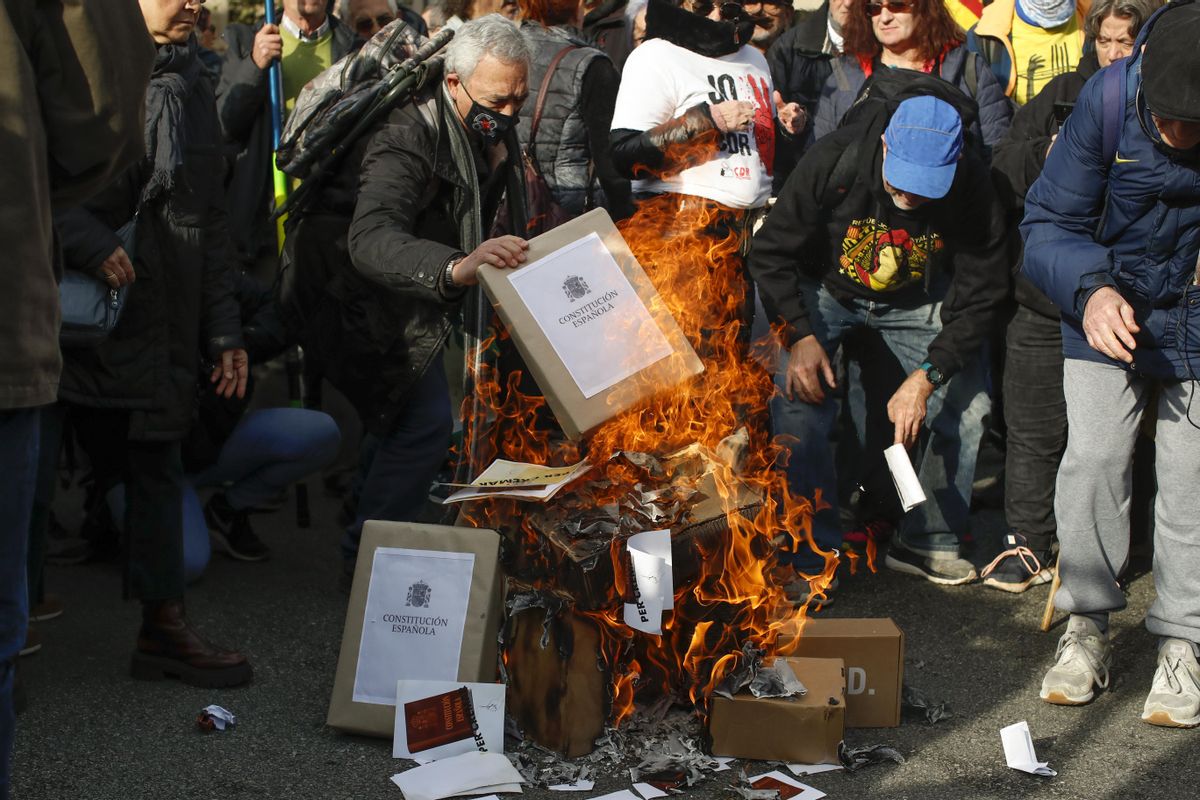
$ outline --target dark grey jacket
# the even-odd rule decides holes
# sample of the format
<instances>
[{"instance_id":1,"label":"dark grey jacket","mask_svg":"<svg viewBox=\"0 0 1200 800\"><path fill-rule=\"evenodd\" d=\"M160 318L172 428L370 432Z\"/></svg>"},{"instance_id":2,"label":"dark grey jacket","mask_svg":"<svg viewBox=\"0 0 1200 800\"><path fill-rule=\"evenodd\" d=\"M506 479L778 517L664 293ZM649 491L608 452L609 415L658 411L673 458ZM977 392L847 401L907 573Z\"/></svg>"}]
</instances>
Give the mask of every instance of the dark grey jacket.
<instances>
[{"instance_id":1,"label":"dark grey jacket","mask_svg":"<svg viewBox=\"0 0 1200 800\"><path fill-rule=\"evenodd\" d=\"M268 71L259 69L252 57L254 36L264 23L261 19L254 25L230 24L223 35L227 45L217 91L217 108L232 164L227 181L230 217L229 230L239 261L249 263L265 248L275 246L273 228L269 221L272 202L272 136ZM358 41L356 34L331 15L332 57L335 63L352 50Z\"/></svg>"},{"instance_id":2,"label":"dark grey jacket","mask_svg":"<svg viewBox=\"0 0 1200 800\"><path fill-rule=\"evenodd\" d=\"M193 423L197 368L202 356L214 360L225 350L243 346L239 308L233 294L232 261L225 225L223 166L211 78L203 70L183 102L184 156L169 193L142 206L136 233L134 261L136 279L129 291L124 311L114 332L98 347L66 350L60 398L90 407L132 410L129 438L142 441L169 441L183 438ZM149 167L144 161L127 170L115 182L84 204L56 213L67 267L91 272L121 244L114 232L131 218Z\"/></svg>"},{"instance_id":3,"label":"dark grey jacket","mask_svg":"<svg viewBox=\"0 0 1200 800\"><path fill-rule=\"evenodd\" d=\"M0 220L0 239L5 247L4 286L0 298L0 412L49 404L56 400L61 368L58 338L60 319L56 277L59 255L51 218L51 202L78 202L113 179L114 175L138 158L142 151L142 107L154 49L134 0L80 0L67 4L50 0L4 0L0 16L0 97L4 97L4 113L0 121L0 185L7 196Z\"/></svg>"},{"instance_id":4,"label":"dark grey jacket","mask_svg":"<svg viewBox=\"0 0 1200 800\"><path fill-rule=\"evenodd\" d=\"M394 423L414 383L440 354L464 296L448 296L438 288L448 261L475 249L490 234L499 196L481 197L477 164L465 130L439 78L415 102L396 109L371 140L362 163L360 189L352 223L344 239L345 221L333 215L314 215L302 221L295 234L296 257L303 258L319 252L330 277L304 328L303 337L318 369L353 402L368 430L385 434ZM497 176L509 197L523 197L518 159L513 157ZM524 209L520 202L511 208L513 230L524 230ZM514 134L508 140L510 155L520 152Z\"/></svg>"}]
</instances>

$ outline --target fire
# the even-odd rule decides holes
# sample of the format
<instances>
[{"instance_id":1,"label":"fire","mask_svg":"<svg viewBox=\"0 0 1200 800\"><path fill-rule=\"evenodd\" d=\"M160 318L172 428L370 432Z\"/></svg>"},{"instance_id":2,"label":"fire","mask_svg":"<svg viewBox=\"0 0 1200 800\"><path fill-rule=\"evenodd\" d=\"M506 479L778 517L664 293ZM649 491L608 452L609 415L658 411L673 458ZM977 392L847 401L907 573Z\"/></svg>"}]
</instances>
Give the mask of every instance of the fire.
<instances>
[{"instance_id":1,"label":"fire","mask_svg":"<svg viewBox=\"0 0 1200 800\"><path fill-rule=\"evenodd\" d=\"M822 596L839 566L837 553L817 550L811 539L812 514L825 500L792 496L777 465L784 450L770 439L767 405L775 386L764 366L747 356L748 334L741 322L747 284L731 267L739 239L736 230L698 237L696 231L721 231L716 213L702 202L681 203L678 197L664 196L646 202L619 229L658 290L662 300L704 362L705 373L604 424L579 445L567 442L541 421L549 413L532 382L518 373L487 365L473 377L485 412L467 422L481 433L477 465L497 457L547 464L568 464L587 456L596 467L573 491L581 509L622 503L636 487L680 485L718 502L717 526L694 525L687 544L673 527L673 546L693 548L695 573L680 581L680 560L677 554L674 611L665 616L662 637L635 632L623 624L620 608L628 581L624 536L614 535L606 553L612 578L602 608L577 610L602 630L602 656L610 675L611 723L617 726L632 713L636 696L668 693L704 712L713 688L741 663L746 642L772 656L793 648L804 626L810 606L793 607L782 586L795 572L776 565L776 547L809 548L823 557L824 569L809 578L812 596ZM512 548L509 554L527 578L550 587L563 573L562 556L546 545L542 510L504 501L469 503L463 512L469 524L501 530ZM626 459L609 457L619 453L646 453L665 463L703 463L705 474L671 478ZM503 351L507 334L502 332L482 346ZM866 555L874 571L873 546Z\"/></svg>"}]
</instances>

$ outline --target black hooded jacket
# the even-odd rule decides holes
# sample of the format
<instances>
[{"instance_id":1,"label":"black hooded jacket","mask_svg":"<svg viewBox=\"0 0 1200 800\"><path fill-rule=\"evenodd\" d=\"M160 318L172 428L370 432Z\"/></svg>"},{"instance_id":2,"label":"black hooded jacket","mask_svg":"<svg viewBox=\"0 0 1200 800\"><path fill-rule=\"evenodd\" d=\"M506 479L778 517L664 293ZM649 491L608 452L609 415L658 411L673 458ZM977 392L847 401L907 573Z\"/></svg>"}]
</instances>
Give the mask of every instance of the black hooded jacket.
<instances>
[{"instance_id":1,"label":"black hooded jacket","mask_svg":"<svg viewBox=\"0 0 1200 800\"><path fill-rule=\"evenodd\" d=\"M1004 250L1005 220L982 159L968 148L964 150L950 192L943 198L905 213L896 207L883 188L881 132L866 122L841 128L814 143L790 177L761 230L754 236L748 264L770 316L784 321L787 347L814 331L803 296L805 285L818 280L838 299L865 298L894 306L914 308L932 303L927 288L939 273L953 270L941 310L942 328L929 347L929 361L948 377L959 371L968 360L977 357L980 345L991 330L1008 288L1008 269ZM856 140L875 142L875 147L861 147L857 173L843 185L831 188L831 177L847 144Z\"/></svg>"}]
</instances>

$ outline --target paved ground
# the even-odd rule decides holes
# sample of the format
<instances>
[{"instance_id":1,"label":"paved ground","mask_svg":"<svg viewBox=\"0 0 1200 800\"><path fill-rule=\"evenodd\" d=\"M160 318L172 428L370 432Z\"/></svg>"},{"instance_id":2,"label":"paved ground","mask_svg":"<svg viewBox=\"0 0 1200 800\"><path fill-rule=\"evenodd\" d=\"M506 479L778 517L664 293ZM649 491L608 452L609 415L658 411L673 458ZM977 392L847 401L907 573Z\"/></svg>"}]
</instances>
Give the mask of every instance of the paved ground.
<instances>
[{"instance_id":1,"label":"paved ground","mask_svg":"<svg viewBox=\"0 0 1200 800\"><path fill-rule=\"evenodd\" d=\"M334 505L314 488L313 527L297 530L290 510L255 519L275 555L267 564L243 564L216 556L206 576L189 593L190 614L206 632L251 654L257 675L251 687L209 692L171 683L136 683L126 677L139 609L120 600L120 574L113 565L50 568L48 583L69 605L63 618L42 624L44 651L22 662L31 707L19 720L14 792L16 800L137 800L141 798L401 798L387 778L408 764L391 760L389 742L344 736L323 726L343 625L345 599L336 589L339 565ZM844 578L830 616L891 616L906 633L908 683L948 703L955 717L934 725L914 720L894 729L847 731L848 744L890 744L907 757L905 765L879 764L852 775L833 773L807 779L834 798L1142 798L1196 798L1200 732L1160 730L1140 723L1138 714L1154 668L1154 643L1140 623L1154 593L1149 575L1131 585L1128 608L1113 619L1117 653L1113 688L1086 709L1064 709L1045 705L1035 697L1041 674L1051 662L1057 636L1036 631L1047 589L1013 597L980 586L944 588L884 571ZM1029 720L1039 756L1060 772L1057 778L1044 780L1005 768L997 731L1021 719ZM203 735L193 724L198 710L212 702L229 707L240 719L236 731ZM998 537L1003 521L995 511L976 515L982 551ZM725 787L732 773L687 792L698 799L737 797ZM630 786L627 774L601 775L590 797ZM535 800L565 800L557 793L526 791Z\"/></svg>"}]
</instances>

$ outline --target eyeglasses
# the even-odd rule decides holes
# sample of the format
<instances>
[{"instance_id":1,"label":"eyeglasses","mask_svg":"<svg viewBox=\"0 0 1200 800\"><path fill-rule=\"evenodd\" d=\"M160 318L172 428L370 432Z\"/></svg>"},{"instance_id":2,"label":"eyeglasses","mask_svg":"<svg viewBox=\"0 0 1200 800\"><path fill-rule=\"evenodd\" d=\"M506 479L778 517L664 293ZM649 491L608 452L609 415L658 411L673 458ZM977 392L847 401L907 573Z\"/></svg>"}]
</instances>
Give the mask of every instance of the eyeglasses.
<instances>
[{"instance_id":1,"label":"eyeglasses","mask_svg":"<svg viewBox=\"0 0 1200 800\"><path fill-rule=\"evenodd\" d=\"M373 18L368 16L358 18L355 22L355 28L358 33L363 34L369 34L386 26L395 20L394 16L387 14L382 14Z\"/></svg>"},{"instance_id":2,"label":"eyeglasses","mask_svg":"<svg viewBox=\"0 0 1200 800\"><path fill-rule=\"evenodd\" d=\"M694 14L707 17L715 8L719 8L719 15L722 20L736 20L745 16L745 11L741 3L735 2L722 2L718 3L714 0L693 0L691 7Z\"/></svg>"},{"instance_id":3,"label":"eyeglasses","mask_svg":"<svg viewBox=\"0 0 1200 800\"><path fill-rule=\"evenodd\" d=\"M880 15L886 7L892 14L910 13L916 3L903 0L888 0L884 3L876 3L870 2L865 5L866 14L870 17L875 17Z\"/></svg>"}]
</instances>

